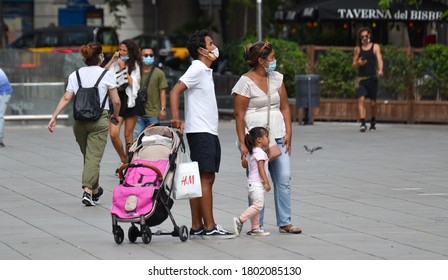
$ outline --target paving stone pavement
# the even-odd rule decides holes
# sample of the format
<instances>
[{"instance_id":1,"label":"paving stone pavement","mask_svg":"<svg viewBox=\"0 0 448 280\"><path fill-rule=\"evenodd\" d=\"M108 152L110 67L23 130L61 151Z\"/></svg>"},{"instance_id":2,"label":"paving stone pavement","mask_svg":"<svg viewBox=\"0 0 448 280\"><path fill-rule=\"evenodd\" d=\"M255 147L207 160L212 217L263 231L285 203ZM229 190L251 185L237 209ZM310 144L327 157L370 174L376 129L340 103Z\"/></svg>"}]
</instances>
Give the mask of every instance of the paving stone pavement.
<instances>
[{"instance_id":1,"label":"paving stone pavement","mask_svg":"<svg viewBox=\"0 0 448 280\"><path fill-rule=\"evenodd\" d=\"M80 185L82 157L74 138L71 127L58 126L53 135L43 126L6 126L5 131L5 147L0 149L0 260L258 260L448 260L448 126L427 125L378 124L375 132L358 133L358 123L326 123L316 122L309 126L293 125L292 182L291 186L293 223L304 230L300 235L279 234L276 224L272 191L266 195L265 227L272 235L264 237L251 237L244 235L232 240L190 240L182 243L178 237L154 236L150 244L144 244L139 237L136 243L130 243L127 238L128 223L121 223L126 234L123 244L117 245L113 238L110 211L112 192L119 180L113 174L120 162L109 140L101 166L101 185L106 192L97 207L85 207L81 202L82 189ZM232 230L232 219L247 207L244 169L240 168L239 154L235 146L235 129L233 121L221 121L219 130L222 149L221 169L214 185L214 210L216 222ZM175 201L172 211L177 224L189 227L191 222L188 201ZM154 230L172 231L172 222L168 219ZM305 151L304 146L323 148L312 153Z\"/></svg>"}]
</instances>

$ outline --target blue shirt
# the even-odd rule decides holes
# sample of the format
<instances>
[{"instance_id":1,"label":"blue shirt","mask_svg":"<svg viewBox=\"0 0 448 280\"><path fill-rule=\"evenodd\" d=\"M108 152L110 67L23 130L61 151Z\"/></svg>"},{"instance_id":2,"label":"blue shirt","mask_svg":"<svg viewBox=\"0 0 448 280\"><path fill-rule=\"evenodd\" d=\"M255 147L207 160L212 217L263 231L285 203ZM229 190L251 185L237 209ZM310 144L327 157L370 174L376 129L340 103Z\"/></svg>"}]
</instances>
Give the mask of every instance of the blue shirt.
<instances>
[{"instance_id":1,"label":"blue shirt","mask_svg":"<svg viewBox=\"0 0 448 280\"><path fill-rule=\"evenodd\" d=\"M0 94L3 94L8 95L12 93L12 89L8 79L6 75L2 69L0 67Z\"/></svg>"}]
</instances>

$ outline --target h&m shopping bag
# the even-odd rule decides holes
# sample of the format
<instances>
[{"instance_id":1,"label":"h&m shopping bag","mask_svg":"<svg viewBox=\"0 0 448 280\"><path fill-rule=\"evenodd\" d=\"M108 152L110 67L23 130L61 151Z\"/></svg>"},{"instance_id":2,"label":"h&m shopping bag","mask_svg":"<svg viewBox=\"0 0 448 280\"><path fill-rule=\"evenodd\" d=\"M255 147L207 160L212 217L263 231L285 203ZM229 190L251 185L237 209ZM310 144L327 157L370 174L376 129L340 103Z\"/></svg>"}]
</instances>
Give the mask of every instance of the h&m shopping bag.
<instances>
[{"instance_id":1,"label":"h&m shopping bag","mask_svg":"<svg viewBox=\"0 0 448 280\"><path fill-rule=\"evenodd\" d=\"M177 200L184 199L188 199L200 197L202 196L201 182L200 177L198 163L196 162L185 162L179 164L176 171L174 179L173 192L173 198Z\"/></svg>"},{"instance_id":2,"label":"h&m shopping bag","mask_svg":"<svg viewBox=\"0 0 448 280\"><path fill-rule=\"evenodd\" d=\"M190 153L188 145L185 145L183 151L179 154L180 160L175 172L173 186L173 198L177 200L184 199L189 199L193 198L202 197L202 190L198 162L194 161L192 162L189 156ZM184 144L188 142L184 140Z\"/></svg>"}]
</instances>

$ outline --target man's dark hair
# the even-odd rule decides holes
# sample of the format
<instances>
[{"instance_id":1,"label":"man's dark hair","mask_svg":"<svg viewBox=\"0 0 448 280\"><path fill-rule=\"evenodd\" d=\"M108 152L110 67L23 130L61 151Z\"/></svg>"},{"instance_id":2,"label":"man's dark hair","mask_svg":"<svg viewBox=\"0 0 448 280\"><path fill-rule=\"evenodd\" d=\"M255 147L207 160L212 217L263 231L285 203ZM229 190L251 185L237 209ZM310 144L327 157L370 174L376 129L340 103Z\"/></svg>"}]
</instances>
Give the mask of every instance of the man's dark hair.
<instances>
[{"instance_id":1,"label":"man's dark hair","mask_svg":"<svg viewBox=\"0 0 448 280\"><path fill-rule=\"evenodd\" d=\"M141 47L140 50L141 51L145 49L149 49L153 51L155 57L157 57L157 53L155 49L149 46L143 46L145 47Z\"/></svg>"},{"instance_id":2,"label":"man's dark hair","mask_svg":"<svg viewBox=\"0 0 448 280\"><path fill-rule=\"evenodd\" d=\"M206 46L205 37L209 36L210 37L211 37L210 33L206 30L199 30L201 31L196 31L192 34L187 42L187 46L190 56L194 59L198 59L199 55L198 51L196 50L199 48L204 48L205 50Z\"/></svg>"},{"instance_id":3,"label":"man's dark hair","mask_svg":"<svg viewBox=\"0 0 448 280\"><path fill-rule=\"evenodd\" d=\"M360 46L362 45L362 42L361 33L367 31L370 37L371 42L373 38L372 34L372 30L368 27L360 27L357 32L356 41L357 45Z\"/></svg>"}]
</instances>

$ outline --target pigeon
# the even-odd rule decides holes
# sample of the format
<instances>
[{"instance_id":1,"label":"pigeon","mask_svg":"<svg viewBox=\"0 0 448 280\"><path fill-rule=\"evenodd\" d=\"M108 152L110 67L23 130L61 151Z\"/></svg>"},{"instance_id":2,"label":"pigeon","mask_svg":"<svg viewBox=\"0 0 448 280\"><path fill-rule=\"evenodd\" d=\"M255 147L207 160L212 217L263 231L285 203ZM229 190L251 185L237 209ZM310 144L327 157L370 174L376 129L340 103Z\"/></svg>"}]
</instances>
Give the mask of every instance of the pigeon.
<instances>
[{"instance_id":1,"label":"pigeon","mask_svg":"<svg viewBox=\"0 0 448 280\"><path fill-rule=\"evenodd\" d=\"M311 149L307 147L309 146L304 145L305 150L311 154L315 151L322 149L323 148L319 146L311 148Z\"/></svg>"}]
</instances>

